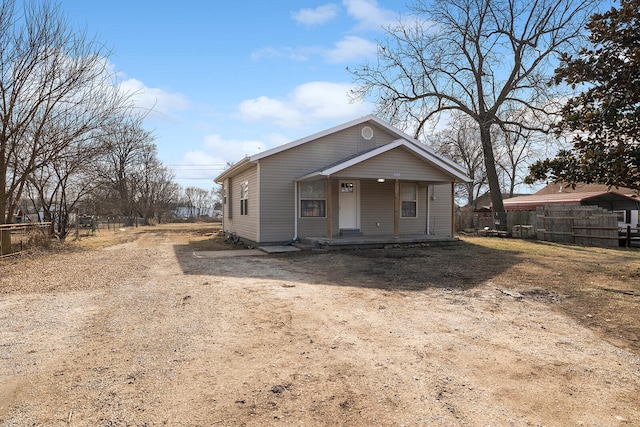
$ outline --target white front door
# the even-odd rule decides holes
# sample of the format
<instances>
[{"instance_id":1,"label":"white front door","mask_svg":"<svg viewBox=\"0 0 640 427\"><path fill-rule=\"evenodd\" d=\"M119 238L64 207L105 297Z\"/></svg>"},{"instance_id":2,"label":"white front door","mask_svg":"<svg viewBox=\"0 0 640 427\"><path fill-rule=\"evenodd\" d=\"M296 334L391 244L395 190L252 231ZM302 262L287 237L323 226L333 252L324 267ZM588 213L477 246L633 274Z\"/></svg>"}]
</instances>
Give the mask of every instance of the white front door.
<instances>
[{"instance_id":1,"label":"white front door","mask_svg":"<svg viewBox=\"0 0 640 427\"><path fill-rule=\"evenodd\" d=\"M339 229L359 229L359 208L358 181L354 180L341 180L339 183Z\"/></svg>"}]
</instances>

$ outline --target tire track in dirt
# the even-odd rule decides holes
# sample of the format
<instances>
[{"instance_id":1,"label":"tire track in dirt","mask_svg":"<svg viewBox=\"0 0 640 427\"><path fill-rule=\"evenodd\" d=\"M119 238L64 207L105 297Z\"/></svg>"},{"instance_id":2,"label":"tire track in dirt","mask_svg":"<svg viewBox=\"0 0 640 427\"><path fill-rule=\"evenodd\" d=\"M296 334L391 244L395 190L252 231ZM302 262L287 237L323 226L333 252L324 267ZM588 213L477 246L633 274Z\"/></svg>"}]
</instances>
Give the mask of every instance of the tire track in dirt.
<instances>
[{"instance_id":1,"label":"tire track in dirt","mask_svg":"<svg viewBox=\"0 0 640 427\"><path fill-rule=\"evenodd\" d=\"M366 285L345 278L337 285L322 271L311 271L296 258L263 256L216 259L196 258L169 235L145 236L138 241L74 258L64 277L51 266L45 270L68 283L40 292L28 292L27 284L19 284L21 291L0 300L0 385L0 393L13 400L0 410L1 426L44 425L76 426L151 425L193 426L202 425L428 425L438 426L511 425L628 425L640 417L640 362L633 354L613 347L588 330L532 299L511 297L489 282L470 289L430 288L418 291L386 289L368 275ZM98 264L111 265L88 283L79 273Z\"/></svg>"}]
</instances>

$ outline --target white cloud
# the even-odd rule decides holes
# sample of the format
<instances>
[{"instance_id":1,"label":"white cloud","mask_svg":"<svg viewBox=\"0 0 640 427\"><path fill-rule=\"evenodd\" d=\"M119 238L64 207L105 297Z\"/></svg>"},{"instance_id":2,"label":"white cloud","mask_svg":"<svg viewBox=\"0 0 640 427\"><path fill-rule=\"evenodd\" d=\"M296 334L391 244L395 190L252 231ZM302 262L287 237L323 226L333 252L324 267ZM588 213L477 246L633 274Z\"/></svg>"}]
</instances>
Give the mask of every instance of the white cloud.
<instances>
[{"instance_id":1,"label":"white cloud","mask_svg":"<svg viewBox=\"0 0 640 427\"><path fill-rule=\"evenodd\" d=\"M136 79L131 78L121 81L120 86L121 90L130 95L133 101L137 107L149 112L148 118L162 119L166 120L171 118L175 111L185 110L190 107L188 99L184 95L174 92L170 92L157 88L151 88L147 86L142 82Z\"/></svg>"},{"instance_id":2,"label":"white cloud","mask_svg":"<svg viewBox=\"0 0 640 427\"><path fill-rule=\"evenodd\" d=\"M336 121L349 120L370 113L372 108L368 103L351 103L348 98L348 91L353 88L352 84L325 82L310 82L297 87L283 99L274 99L263 96L258 98L244 101L238 106L242 118L247 121L268 121L285 128L301 128L317 121L329 120Z\"/></svg>"},{"instance_id":3,"label":"white cloud","mask_svg":"<svg viewBox=\"0 0 640 427\"><path fill-rule=\"evenodd\" d=\"M333 64L340 63L349 63L358 59L375 56L377 45L372 41L356 36L347 36L335 43L333 48L327 49L314 46L286 47L277 48L271 47L266 47L258 49L252 52L251 59L257 61L264 58L270 59L277 58L282 58L297 61L307 61L316 56L321 55L325 62Z\"/></svg>"},{"instance_id":4,"label":"white cloud","mask_svg":"<svg viewBox=\"0 0 640 427\"><path fill-rule=\"evenodd\" d=\"M248 155L252 155L265 150L267 145L264 142L256 140L248 140L226 139L218 134L205 135L201 150L192 151L188 151L180 162L172 168L178 179L197 179L212 180L226 169L228 162L236 162Z\"/></svg>"},{"instance_id":5,"label":"white cloud","mask_svg":"<svg viewBox=\"0 0 640 427\"><path fill-rule=\"evenodd\" d=\"M375 56L377 44L372 41L356 35L347 35L335 43L332 48L317 46L301 46L293 47L289 46L277 47L270 46L257 49L251 53L251 60L259 60L265 58L287 59L297 61L308 61L319 55L323 57L325 62L333 64L340 63L348 63L358 59ZM355 27L351 29L351 32L381 31L384 27L397 25L401 16L398 12L379 7L377 0L343 0L343 4L349 16L356 21ZM305 9L292 13L292 17L297 21L306 25L317 25L335 17L340 9L334 4L328 4L314 9Z\"/></svg>"},{"instance_id":6,"label":"white cloud","mask_svg":"<svg viewBox=\"0 0 640 427\"><path fill-rule=\"evenodd\" d=\"M355 59L375 56L377 48L377 44L361 37L353 36L348 36L336 43L334 48L329 50L325 51L324 55L327 62L332 63L346 63L353 62Z\"/></svg>"},{"instance_id":7,"label":"white cloud","mask_svg":"<svg viewBox=\"0 0 640 427\"><path fill-rule=\"evenodd\" d=\"M285 102L263 96L258 98L242 101L239 106L239 109L243 119L250 121L254 121L267 120L275 122L277 125L285 127L299 127L302 120L302 113L293 108L288 106Z\"/></svg>"},{"instance_id":8,"label":"white cloud","mask_svg":"<svg viewBox=\"0 0 640 427\"><path fill-rule=\"evenodd\" d=\"M296 61L304 61L309 60L311 56L321 52L320 48L311 46L291 47L284 47L276 48L270 46L254 50L251 54L251 59L255 61L265 58L283 58Z\"/></svg>"},{"instance_id":9,"label":"white cloud","mask_svg":"<svg viewBox=\"0 0 640 427\"><path fill-rule=\"evenodd\" d=\"M211 182L217 176L226 168L226 160L219 156L215 155L211 155L202 150L190 151L184 154L182 161L172 167L177 179L188 180L207 180Z\"/></svg>"},{"instance_id":10,"label":"white cloud","mask_svg":"<svg viewBox=\"0 0 640 427\"><path fill-rule=\"evenodd\" d=\"M218 134L211 134L204 137L202 150L188 151L179 163L172 168L178 179L189 179L212 180L226 169L229 162L237 162L246 156L256 154L267 149L290 142L292 138L279 134L269 134L265 136L265 141L253 140L226 139Z\"/></svg>"},{"instance_id":11,"label":"white cloud","mask_svg":"<svg viewBox=\"0 0 640 427\"><path fill-rule=\"evenodd\" d=\"M217 153L224 153L224 157L225 161L235 161L248 155L255 154L266 149L266 145L263 141L255 140L246 140L226 139L218 134L211 134L204 137L204 146L205 150Z\"/></svg>"},{"instance_id":12,"label":"white cloud","mask_svg":"<svg viewBox=\"0 0 640 427\"><path fill-rule=\"evenodd\" d=\"M323 24L331 20L337 16L339 9L339 7L335 4L330 3L313 9L307 8L302 9L296 12L292 12L291 15L294 20L304 25L311 26Z\"/></svg>"},{"instance_id":13,"label":"white cloud","mask_svg":"<svg viewBox=\"0 0 640 427\"><path fill-rule=\"evenodd\" d=\"M390 10L383 9L379 7L376 0L343 0L343 3L347 10L347 14L359 22L357 29L368 30L379 30L384 27L397 23L398 15L397 13Z\"/></svg>"}]
</instances>

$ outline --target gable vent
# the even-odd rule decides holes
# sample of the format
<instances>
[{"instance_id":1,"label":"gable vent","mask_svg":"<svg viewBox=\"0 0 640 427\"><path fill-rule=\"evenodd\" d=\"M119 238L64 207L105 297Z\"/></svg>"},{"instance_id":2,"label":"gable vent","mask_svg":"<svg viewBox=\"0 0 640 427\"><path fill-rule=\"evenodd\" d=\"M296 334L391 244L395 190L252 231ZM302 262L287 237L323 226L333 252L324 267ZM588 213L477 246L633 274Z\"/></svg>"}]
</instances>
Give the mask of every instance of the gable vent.
<instances>
[{"instance_id":1,"label":"gable vent","mask_svg":"<svg viewBox=\"0 0 640 427\"><path fill-rule=\"evenodd\" d=\"M369 126L364 126L361 131L361 135L365 140L369 141L373 138L374 134L373 129Z\"/></svg>"},{"instance_id":2,"label":"gable vent","mask_svg":"<svg viewBox=\"0 0 640 427\"><path fill-rule=\"evenodd\" d=\"M365 125L360 129L358 141L358 151L366 151L375 147L376 146L375 139L375 134L373 128Z\"/></svg>"}]
</instances>

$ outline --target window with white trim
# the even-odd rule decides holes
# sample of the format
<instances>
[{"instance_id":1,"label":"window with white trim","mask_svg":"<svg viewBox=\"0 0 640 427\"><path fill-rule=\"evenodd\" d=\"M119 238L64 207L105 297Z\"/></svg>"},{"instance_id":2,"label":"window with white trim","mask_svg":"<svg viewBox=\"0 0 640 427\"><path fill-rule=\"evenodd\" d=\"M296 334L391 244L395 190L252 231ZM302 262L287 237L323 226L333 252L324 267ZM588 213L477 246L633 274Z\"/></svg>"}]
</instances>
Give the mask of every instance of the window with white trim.
<instances>
[{"instance_id":1,"label":"window with white trim","mask_svg":"<svg viewBox=\"0 0 640 427\"><path fill-rule=\"evenodd\" d=\"M417 184L401 184L401 217L412 218L417 217Z\"/></svg>"},{"instance_id":2,"label":"window with white trim","mask_svg":"<svg viewBox=\"0 0 640 427\"><path fill-rule=\"evenodd\" d=\"M248 215L248 205L249 191L249 187L248 182L245 182L241 184L240 189L240 215Z\"/></svg>"},{"instance_id":3,"label":"window with white trim","mask_svg":"<svg viewBox=\"0 0 640 427\"><path fill-rule=\"evenodd\" d=\"M326 181L321 180L316 181L300 183L300 217L326 217Z\"/></svg>"}]
</instances>

